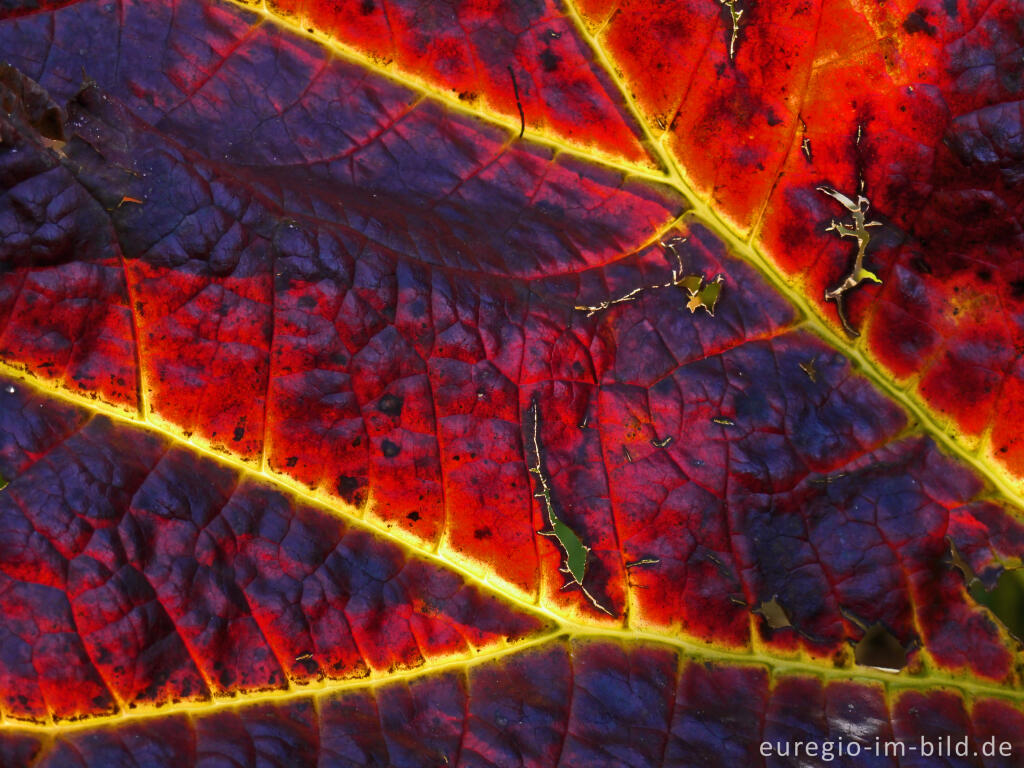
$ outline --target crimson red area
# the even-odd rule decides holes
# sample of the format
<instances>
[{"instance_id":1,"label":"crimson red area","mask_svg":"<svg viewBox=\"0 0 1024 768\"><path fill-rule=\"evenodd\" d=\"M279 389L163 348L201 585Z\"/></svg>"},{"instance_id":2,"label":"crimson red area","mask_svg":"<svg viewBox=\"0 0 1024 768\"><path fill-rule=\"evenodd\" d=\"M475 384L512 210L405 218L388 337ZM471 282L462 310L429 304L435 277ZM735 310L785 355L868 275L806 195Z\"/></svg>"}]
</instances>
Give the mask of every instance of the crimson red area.
<instances>
[{"instance_id":1,"label":"crimson red area","mask_svg":"<svg viewBox=\"0 0 1024 768\"><path fill-rule=\"evenodd\" d=\"M470 108L501 115L533 131L558 136L586 149L596 150L637 163L654 164L641 142L641 132L607 72L603 70L561 3L545 0L511 4L490 0L448 0L428 3L373 0L275 0L267 5L272 13L319 32L392 71L449 93Z\"/></svg>"},{"instance_id":2,"label":"crimson red area","mask_svg":"<svg viewBox=\"0 0 1024 768\"><path fill-rule=\"evenodd\" d=\"M718 209L746 231L756 220L792 145L804 90L817 53L815 42L822 16L841 11L837 8L822 8L833 3L780 2L762 3L737 1L735 8L742 13L732 57L732 22L727 4L690 0L683 2L655 2L628 0L614 4L614 12L604 0L582 0L581 11L599 31L599 41L620 68L655 136L666 136L667 145L699 192L710 198Z\"/></svg>"},{"instance_id":3,"label":"crimson red area","mask_svg":"<svg viewBox=\"0 0 1024 768\"><path fill-rule=\"evenodd\" d=\"M443 570L264 483L172 445L159 435L49 402L18 381L0 381L0 469L8 482L0 502L0 593L3 666L0 681L3 714L16 720L65 720L178 701L205 701L214 696L391 672L521 639L543 628L541 623Z\"/></svg>"},{"instance_id":4,"label":"crimson red area","mask_svg":"<svg viewBox=\"0 0 1024 768\"><path fill-rule=\"evenodd\" d=\"M928 442L892 442L905 426L903 416L835 353L795 327L800 319L753 270L732 258L719 240L695 220L650 246L642 242L685 206L672 192L582 164L539 147L505 145L502 132L442 109L339 61L318 67L319 48L270 28L248 29L242 16L218 26L211 45L230 33L237 38L196 93L171 108L173 89L142 57L128 84L119 68L69 101L66 143L57 156L38 135L44 128L24 96L11 119L39 157L71 175L68 183L103 203L96 213L115 234L131 301L146 412L187 434L342 500L557 608L684 634L711 644L750 647L751 612L775 597L794 627L774 632L757 620L761 640L783 651L801 647L828 658L880 622L908 648L920 642L944 665L1001 681L1014 674L992 621L970 602L945 556L944 524L950 511L972 503L982 490L970 474L951 470ZM537 403L538 446L556 512L590 550L583 588L563 590L563 551L536 533L547 526L527 451L531 426L523 415ZM672 272L724 280L715 314L689 312ZM996 508L981 524L1004 542L972 553L994 576L998 555L1019 538L1019 524ZM921 538L912 546L883 518L858 518L906 485L915 498L900 522ZM330 113L320 94L345 93L346 133L325 127ZM23 19L8 31L14 51L25 50L32 32ZM824 556L837 526L854 546ZM261 91L249 86L276 71L288 76ZM954 622L929 613L935 604L947 608ZM64 89L49 66L38 77ZM255 678L272 685L269 660ZM198 26L188 14L162 22ZM67 25L86 24L69 8ZM944 477L938 497L929 483Z\"/></svg>"},{"instance_id":5,"label":"crimson red area","mask_svg":"<svg viewBox=\"0 0 1024 768\"><path fill-rule=\"evenodd\" d=\"M1020 83L1015 75L1006 76L1008 51L1020 48L1019 7L1011 2L979 7L932 3L907 5L906 23L893 29L875 20L900 48L898 66L889 68L885 44L868 56L835 59L812 77L802 111L811 157L792 152L769 206L761 235L786 268L801 276L813 297L838 284L848 266L852 249L820 228L831 217L842 219L843 209L813 189L822 182L851 194L860 191L871 201L870 218L884 225L873 231L868 265L885 282L853 292L847 306L853 325L866 331L870 351L899 377L911 379L928 403L969 439L987 434L988 448L1017 475L1022 469L1019 424L1022 296L1014 286L1021 280L1018 155L1012 136L1018 132ZM808 248L791 248L792 242L808 242Z\"/></svg>"},{"instance_id":6,"label":"crimson red area","mask_svg":"<svg viewBox=\"0 0 1024 768\"><path fill-rule=\"evenodd\" d=\"M578 159L451 109L225 3L84 3L3 20L0 126L0 357L28 374L130 409L175 433L307 488L453 562L565 615L773 658L799 654L842 665L864 633L881 626L908 652L914 672L927 663L996 690L1020 686L1019 666L993 616L970 600L953 550L990 586L1024 548L1021 514L992 502L980 480L945 456L846 360L802 327L803 318L750 266L736 259L672 189ZM5 718L57 722L157 705L392 673L534 635L544 623L396 544L155 432L54 403L15 380L0 382L0 591L0 693ZM840 732L868 738L975 727L962 699L930 691L884 696L880 687L775 675L763 666L685 662L667 646L576 640L396 683L186 717L162 715L55 737L38 764L123 763L188 765L219 754L357 764L569 764L752 763L761 740ZM927 211L941 196L909 183L900 152L935 145L944 99L925 89L905 90L888 135L859 111L856 133L823 129L850 112L800 95L826 92L836 104L860 84L880 19L859 16L847 40L823 24L816 39L826 52L864 43L864 55L823 60L804 38L839 8L747 7L732 61L727 8L689 8L709 48L692 65L695 99L722 82L710 112L674 104L673 141L695 171L716 165L707 187L726 214L786 227L788 268L821 293L834 279L803 264L807 253L839 270L850 249L824 228L837 203L814 188L826 182L850 193L862 173L877 216L869 258L913 243L899 204ZM971 394L956 418L989 424L983 388L1004 382L989 356L1012 362L1015 330L990 334L986 293L919 247L911 266L948 289L976 335L939 334L958 354L945 357L894 332L889 343L932 372L920 380L934 403ZM991 157L1007 190L1015 188L1002 107L996 121L965 121L940 151ZM585 571L566 585L565 550L546 536L553 515L589 549ZM916 10L896 57L926 63L933 15ZM881 334L866 302L892 288L895 268L848 302L853 323ZM682 277L723 286L713 312L689 307ZM981 701L984 732L1008 732L1007 707ZM942 241L991 245L966 216ZM999 13L971 28L1002 41ZM769 627L764 604L774 602L790 626ZM32 740L6 740L0 749L31 753ZM618 13L603 34L626 40ZM906 280L918 308L932 299ZM118 41L93 51L82 40ZM836 75L814 89L822 67ZM787 194L786 221L774 207ZM941 387L955 376L960 396Z\"/></svg>"},{"instance_id":7,"label":"crimson red area","mask_svg":"<svg viewBox=\"0 0 1024 768\"><path fill-rule=\"evenodd\" d=\"M415 680L273 704L257 704L187 717L176 715L61 735L44 744L27 738L9 746L34 759L41 768L133 764L187 768L218 758L239 766L313 764L348 766L384 765L406 768L427 766L548 765L610 766L733 765L793 764L795 745L818 750L811 765L890 765L894 749L903 749L900 766L973 765L920 757L921 748L967 739L968 750L981 752L990 739L1007 744L1011 757L985 758L984 766L1012 766L1024 743L1021 711L1008 702L980 694L969 703L949 692L894 692L890 698L881 685L788 674L771 677L763 666L695 662L659 644L556 640L537 649Z\"/></svg>"},{"instance_id":8,"label":"crimson red area","mask_svg":"<svg viewBox=\"0 0 1024 768\"><path fill-rule=\"evenodd\" d=\"M162 116L150 115L152 105L170 103L175 88L152 74L152 57L141 59L129 82L106 78L125 106L92 89L78 95L68 109L89 125L67 145L81 160L78 184L103 201L124 255L142 372L140 386L147 414L196 438L360 507L372 498L374 515L434 545L446 533L449 546L525 590L536 589L535 524L526 516L497 511L527 505L530 495L520 444L518 382L530 281L600 266L633 247L685 208L677 195L530 145L507 146L508 134L444 111L393 84L339 62L319 67L320 48L267 28L234 31L240 39L199 92ZM337 120L338 107L321 96L340 92L348 95L346 132L314 128ZM291 81L257 93L248 86L279 70L291 73ZM11 45L24 50L33 33L20 21ZM246 130L262 132L267 142L240 145ZM493 520L478 520L484 502L496 507ZM294 101L281 115L276 91ZM82 20L69 9L69 25L100 23ZM199 23L186 15L167 24ZM46 71L39 78L65 88ZM296 144L296 131L315 131Z\"/></svg>"},{"instance_id":9,"label":"crimson red area","mask_svg":"<svg viewBox=\"0 0 1024 768\"><path fill-rule=\"evenodd\" d=\"M838 0L809 3L735 3L740 15L734 58L729 55L732 24L727 4L584 1L580 8L624 75L652 129L668 136L668 144L695 186L743 231L753 229L769 254L834 319L836 308L823 295L840 284L852 265L855 244L825 229L832 219L843 221L848 212L817 189L828 185L854 199L861 193L870 201L869 219L884 225L873 230L865 266L882 278L883 286L866 283L846 296L850 324L864 333L870 353L899 378L910 379L926 402L969 440L984 435L987 450L1014 474L1024 473L1024 446L1019 429L1024 376L1024 268L1022 264L1020 106L1024 83L1019 75L1021 4L1016 0L991 3L903 2L879 8Z\"/></svg>"},{"instance_id":10,"label":"crimson red area","mask_svg":"<svg viewBox=\"0 0 1024 768\"><path fill-rule=\"evenodd\" d=\"M64 139L63 114L42 89L5 65L0 68L0 83L5 109L15 112L0 126L0 140L21 150L5 153L0 165L0 216L4 233L0 246L0 258L6 266L0 278L0 355L43 378L58 381L74 391L130 409L137 407L137 377L132 322L118 245L101 205L73 181L73 173L62 166L48 149Z\"/></svg>"}]
</instances>

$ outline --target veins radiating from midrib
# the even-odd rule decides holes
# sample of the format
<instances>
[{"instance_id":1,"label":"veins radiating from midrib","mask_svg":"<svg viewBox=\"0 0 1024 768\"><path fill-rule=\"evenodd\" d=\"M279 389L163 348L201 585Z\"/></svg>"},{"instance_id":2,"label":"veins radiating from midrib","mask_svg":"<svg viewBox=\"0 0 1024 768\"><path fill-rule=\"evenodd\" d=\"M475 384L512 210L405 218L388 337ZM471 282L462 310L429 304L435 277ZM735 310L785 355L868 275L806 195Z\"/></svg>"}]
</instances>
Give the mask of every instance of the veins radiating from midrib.
<instances>
[{"instance_id":1,"label":"veins radiating from midrib","mask_svg":"<svg viewBox=\"0 0 1024 768\"><path fill-rule=\"evenodd\" d=\"M692 213L724 241L735 254L758 269L768 280L773 288L804 314L807 328L831 346L849 357L869 380L919 422L922 428L940 444L972 467L1018 508L1024 508L1024 493L1006 471L995 466L981 453L981 446L972 452L947 430L915 391L912 379L901 386L865 353L863 339L851 344L826 318L821 308L789 284L779 268L755 246L751 238L741 236L688 181L685 171L665 147L663 141L654 136L635 99L598 39L589 32L571 0L567 0L564 7L581 40L591 47L596 61L614 84L641 133L648 149L665 170L660 172L614 158L589 154L565 142L547 135L526 134L530 141L591 163L607 167L636 178L669 186L686 198L692 206ZM312 38L329 47L332 53L442 103L449 109L499 126L508 131L511 138L519 132L518 122L469 107L442 90L430 90L381 66L377 61L321 35ZM242 0L225 0L304 37L311 36L293 20L277 16L265 7L255 8Z\"/></svg>"},{"instance_id":2,"label":"veins radiating from midrib","mask_svg":"<svg viewBox=\"0 0 1024 768\"><path fill-rule=\"evenodd\" d=\"M709 200L698 194L680 164L666 149L663 141L654 136L632 93L598 39L589 33L572 0L566 0L565 5L581 39L591 46L596 58L617 88L655 156L667 171L663 181L685 196L693 207L692 213L724 241L734 254L756 267L769 281L772 286L805 316L807 329L856 363L861 373L919 422L922 429L946 449L971 466L1019 509L1024 509L1024 481L1011 479L1007 471L995 466L983 455L980 444L977 450L969 449L947 430L919 395L915 393L912 379L901 386L867 354L863 338L852 342L841 335L826 318L820 307L790 285L786 277L767 254L762 253L752 240L757 228L751 228L749 237L742 237L715 209Z\"/></svg>"},{"instance_id":3,"label":"veins radiating from midrib","mask_svg":"<svg viewBox=\"0 0 1024 768\"><path fill-rule=\"evenodd\" d=\"M383 677L327 681L318 684L271 691L263 691L213 697L205 701L172 703L122 711L113 715L89 716L72 720L42 723L3 718L0 725L5 731L48 734L53 736L108 727L114 727L181 714L195 718L220 712L309 700L319 707L325 699L350 692L369 690L374 691L393 684L409 684L421 678L452 672L464 674L473 669L555 644L580 640L599 640L627 645L645 643L669 648L677 651L680 665L691 663L767 668L773 678L804 677L828 683L851 681L850 670L815 664L802 660L776 660L753 654L746 654L692 646L674 639L643 633L593 629L566 624L534 638L509 646L481 653L471 658L427 664L412 670L401 670ZM862 684L880 686L888 697L901 692L942 688L956 690L966 699L984 696L1021 705L1024 701L1024 691L940 675L900 676L869 668L857 668L855 679Z\"/></svg>"},{"instance_id":4,"label":"veins radiating from midrib","mask_svg":"<svg viewBox=\"0 0 1024 768\"><path fill-rule=\"evenodd\" d=\"M636 638L641 636L627 630L604 630L598 631L570 623L561 618L551 615L551 617L557 620L561 629L571 629L582 633L599 634L616 637L624 639L629 638ZM233 466L235 466L258 477L267 478L281 485L281 477L271 476L264 472L260 471L253 471L251 467L232 461L228 461ZM699 647L687 644L683 641L676 641L672 639L659 636L647 636L646 639L672 643L684 648L691 652L697 654ZM437 559L447 567L461 572L465 575L473 578L475 582L479 581L479 577L463 570L453 563L448 561L442 557ZM810 320L806 321L814 330L818 331L824 327L815 317L813 314L808 314ZM686 189L681 174L674 170L674 176L672 182L679 189ZM731 238L729 243L742 255L748 255L754 251L748 246L745 252L742 248L736 248L735 238ZM736 654L728 655L723 653L723 657L735 660L745 659L750 657L744 654ZM375 534L391 536L388 532L381 528L374 526L368 526L373 530ZM721 229L724 227L716 217L709 220L715 223L715 231L722 235ZM317 499L301 494L306 498L322 506L322 502ZM663 155L668 167L672 167L671 159L667 155ZM538 607L523 603L521 607L537 610ZM395 541L399 541L405 547L412 548L407 541L395 539ZM181 438L168 432L164 432L179 442ZM808 665L808 669L820 671L819 667L815 665ZM223 456L210 453L221 461L227 461ZM747 258L759 266L763 265L755 259ZM299 490L289 485L288 487L294 492L301 493ZM424 673L428 673L435 670L433 668L424 669ZM705 207L705 215L711 215L710 210ZM697 199L687 190L686 190L691 199ZM760 661L771 662L765 659L754 659ZM487 585L487 588L493 590L493 586ZM774 274L769 270L765 270L770 275ZM832 345L842 349L843 347L835 344ZM865 368L869 372L875 369ZM1002 693L1001 689L994 689L998 692ZM782 662L784 667L788 662ZM571 149L563 148L571 152ZM78 399L73 402L81 402ZM133 420L133 424L138 422ZM831 340L827 336L827 340ZM876 370L876 375L879 375Z\"/></svg>"},{"instance_id":5,"label":"veins radiating from midrib","mask_svg":"<svg viewBox=\"0 0 1024 768\"><path fill-rule=\"evenodd\" d=\"M388 531L336 509L275 477L270 477L243 462L220 455L183 441L179 436L119 413L112 413L90 401L90 411L109 413L113 419L156 433L168 440L170 448L180 445L238 470L239 484L248 476L281 487L309 504L341 517L353 528L360 528L390 541L411 554L436 563L461 575L467 584L499 597L522 612L537 617L550 628L526 640L520 640L477 653L469 658L428 662L417 667L382 674L373 672L369 678L338 680L306 685L287 678L286 689L240 693L215 692L208 701L172 703L160 706L150 706L113 715L92 716L80 720L45 724L31 724L4 716L5 727L35 731L60 732L162 716L177 712L193 714L242 705L290 700L382 685L391 681L409 680L443 671L496 660L552 641L561 636L595 638L624 643L646 642L665 645L677 649L684 657L711 663L764 665L775 674L800 674L831 680L848 680L852 677L863 682L873 682L895 690L949 687L974 695L981 694L1024 703L1024 690L1014 690L990 683L933 670L919 675L903 674L895 675L865 667L835 667L829 658L771 656L762 650L731 649L708 645L681 637L623 627L597 627L574 621L543 606L503 592L476 574L438 554L424 551ZM82 406L80 397L62 390L44 388L34 382L26 382L27 386L45 390L47 394Z\"/></svg>"}]
</instances>

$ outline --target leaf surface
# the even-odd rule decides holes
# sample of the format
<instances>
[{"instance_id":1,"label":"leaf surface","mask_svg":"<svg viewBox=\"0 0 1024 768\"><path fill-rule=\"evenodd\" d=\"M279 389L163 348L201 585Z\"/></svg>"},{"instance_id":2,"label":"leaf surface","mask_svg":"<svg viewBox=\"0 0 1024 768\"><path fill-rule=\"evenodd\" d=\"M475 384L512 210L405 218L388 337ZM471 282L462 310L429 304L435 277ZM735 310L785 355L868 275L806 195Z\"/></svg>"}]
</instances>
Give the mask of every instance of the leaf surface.
<instances>
[{"instance_id":1,"label":"leaf surface","mask_svg":"<svg viewBox=\"0 0 1024 768\"><path fill-rule=\"evenodd\" d=\"M981 458L1019 490L1024 468L1021 434L1023 291L1021 268L1021 101L1024 89L1018 57L1024 42L1020 2L904 2L880 6L855 0L763 3L736 1L742 13L734 58L729 57L727 7L710 2L652 3L642 0L580 0L580 11L646 123L650 138L664 146L699 195L727 221L726 227L761 250L828 324L839 325L836 309L824 296L850 271L850 242L826 234L822 228L845 212L817 190L823 185L871 200L871 216L881 227L873 232L867 265L883 285L866 285L846 297L847 313L860 336L852 345L892 378L966 452Z\"/></svg>"},{"instance_id":2,"label":"leaf surface","mask_svg":"<svg viewBox=\"0 0 1024 768\"><path fill-rule=\"evenodd\" d=\"M711 208L676 171L680 159L700 188L703 164L685 153L698 128L673 133L666 156L648 134L646 101L614 88L629 73L618 12L560 6L491 10L455 3L448 42L424 43L424 19L398 3L387 56L374 26L354 27L346 9L270 8L270 17L221 3L82 3L9 15L1 24L0 133L0 355L13 378L0 384L0 506L6 675L0 681L10 764L199 764L225 753L238 763L585 765L698 764L715 752L755 765L762 739L919 739L921 733L1013 737L1020 717L1019 641L967 592L971 578L991 588L1005 568L1019 567L1024 528L1000 469L948 434L878 361L827 329L799 292L809 283L785 282L738 232L767 247L772 194L753 173L741 199L724 187ZM531 117L524 140L500 73L510 57L538 80L519 94ZM570 79L637 141L634 153L611 118L564 114ZM787 233L793 258L824 243L850 253L824 226ZM863 650L879 634L900 650L907 668L891 676ZM741 162L707 136L713 172L740 179ZM447 44L486 60L469 87L465 66L436 58ZM845 198L814 189L840 177L802 176L821 212ZM555 68L532 62L538 39L560 47ZM802 24L774 20L809 63ZM737 37L739 67L764 19ZM767 213L745 224L739 213L760 201ZM763 66L761 94L785 77ZM788 171L770 189L804 190ZM523 30L488 45L494 26ZM471 87L481 95L460 101L448 92ZM116 46L81 47L80 40L117 40Z\"/></svg>"}]
</instances>

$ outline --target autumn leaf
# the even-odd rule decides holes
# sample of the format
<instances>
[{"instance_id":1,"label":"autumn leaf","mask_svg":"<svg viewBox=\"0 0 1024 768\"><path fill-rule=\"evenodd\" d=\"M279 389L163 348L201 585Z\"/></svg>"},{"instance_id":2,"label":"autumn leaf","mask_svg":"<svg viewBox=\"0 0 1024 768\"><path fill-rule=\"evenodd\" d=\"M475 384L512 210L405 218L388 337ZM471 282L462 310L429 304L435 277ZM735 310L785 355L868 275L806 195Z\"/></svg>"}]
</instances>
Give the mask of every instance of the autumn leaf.
<instances>
[{"instance_id":1,"label":"autumn leaf","mask_svg":"<svg viewBox=\"0 0 1024 768\"><path fill-rule=\"evenodd\" d=\"M0 639L0 765L745 765L826 763L825 749L855 765L893 764L889 750L964 739L997 751L963 764L1013 765L1024 748L1019 638L977 597L1022 563L1016 277L1019 185L1019 11L1011 4L885 9L851 3L406 3L80 2L0 6L0 362ZM939 765L939 757L906 752L898 764ZM798 742L817 752L778 756Z\"/></svg>"}]
</instances>

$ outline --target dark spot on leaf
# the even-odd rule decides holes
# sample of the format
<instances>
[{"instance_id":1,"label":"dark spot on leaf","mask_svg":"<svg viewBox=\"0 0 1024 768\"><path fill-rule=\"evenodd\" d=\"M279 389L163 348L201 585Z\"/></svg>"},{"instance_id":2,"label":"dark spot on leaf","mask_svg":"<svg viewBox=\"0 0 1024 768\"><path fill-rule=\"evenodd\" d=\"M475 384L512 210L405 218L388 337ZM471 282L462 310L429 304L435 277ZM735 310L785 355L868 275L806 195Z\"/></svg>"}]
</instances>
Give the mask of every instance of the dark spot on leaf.
<instances>
[{"instance_id":1,"label":"dark spot on leaf","mask_svg":"<svg viewBox=\"0 0 1024 768\"><path fill-rule=\"evenodd\" d=\"M292 467L296 466L298 460L298 456L291 456L286 459L286 464L288 467Z\"/></svg>"},{"instance_id":2,"label":"dark spot on leaf","mask_svg":"<svg viewBox=\"0 0 1024 768\"><path fill-rule=\"evenodd\" d=\"M478 540L486 539L492 537L492 530L488 527L482 527L484 528L479 528L474 531L474 537Z\"/></svg>"},{"instance_id":3,"label":"dark spot on leaf","mask_svg":"<svg viewBox=\"0 0 1024 768\"><path fill-rule=\"evenodd\" d=\"M236 442L242 440L245 434L245 429L242 427L235 427L233 434L233 440Z\"/></svg>"},{"instance_id":4,"label":"dark spot on leaf","mask_svg":"<svg viewBox=\"0 0 1024 768\"><path fill-rule=\"evenodd\" d=\"M540 61L545 72L552 72L556 70L561 60L559 56L552 51L548 46L540 55Z\"/></svg>"},{"instance_id":5,"label":"dark spot on leaf","mask_svg":"<svg viewBox=\"0 0 1024 768\"><path fill-rule=\"evenodd\" d=\"M396 456L401 452L401 448L395 443L386 439L382 441L382 451L384 456L390 458Z\"/></svg>"},{"instance_id":6,"label":"dark spot on leaf","mask_svg":"<svg viewBox=\"0 0 1024 768\"><path fill-rule=\"evenodd\" d=\"M336 480L336 488L338 493L345 501L356 506L361 506L365 499L365 491L366 479L342 475Z\"/></svg>"},{"instance_id":7,"label":"dark spot on leaf","mask_svg":"<svg viewBox=\"0 0 1024 768\"><path fill-rule=\"evenodd\" d=\"M390 415L396 416L400 414L403 404L403 398L390 394L385 394L378 402L377 408L381 412Z\"/></svg>"},{"instance_id":8,"label":"dark spot on leaf","mask_svg":"<svg viewBox=\"0 0 1024 768\"><path fill-rule=\"evenodd\" d=\"M914 34L923 32L932 37L936 35L937 31L936 27L927 22L928 10L922 7L917 9L908 15L903 23L903 27L909 34Z\"/></svg>"},{"instance_id":9,"label":"dark spot on leaf","mask_svg":"<svg viewBox=\"0 0 1024 768\"><path fill-rule=\"evenodd\" d=\"M375 4L373 0L362 0L360 6L360 10L363 15L368 15L372 13L375 9Z\"/></svg>"},{"instance_id":10,"label":"dark spot on leaf","mask_svg":"<svg viewBox=\"0 0 1024 768\"><path fill-rule=\"evenodd\" d=\"M420 514L416 510L407 515L407 519L408 519L414 522L418 522L421 518Z\"/></svg>"}]
</instances>

